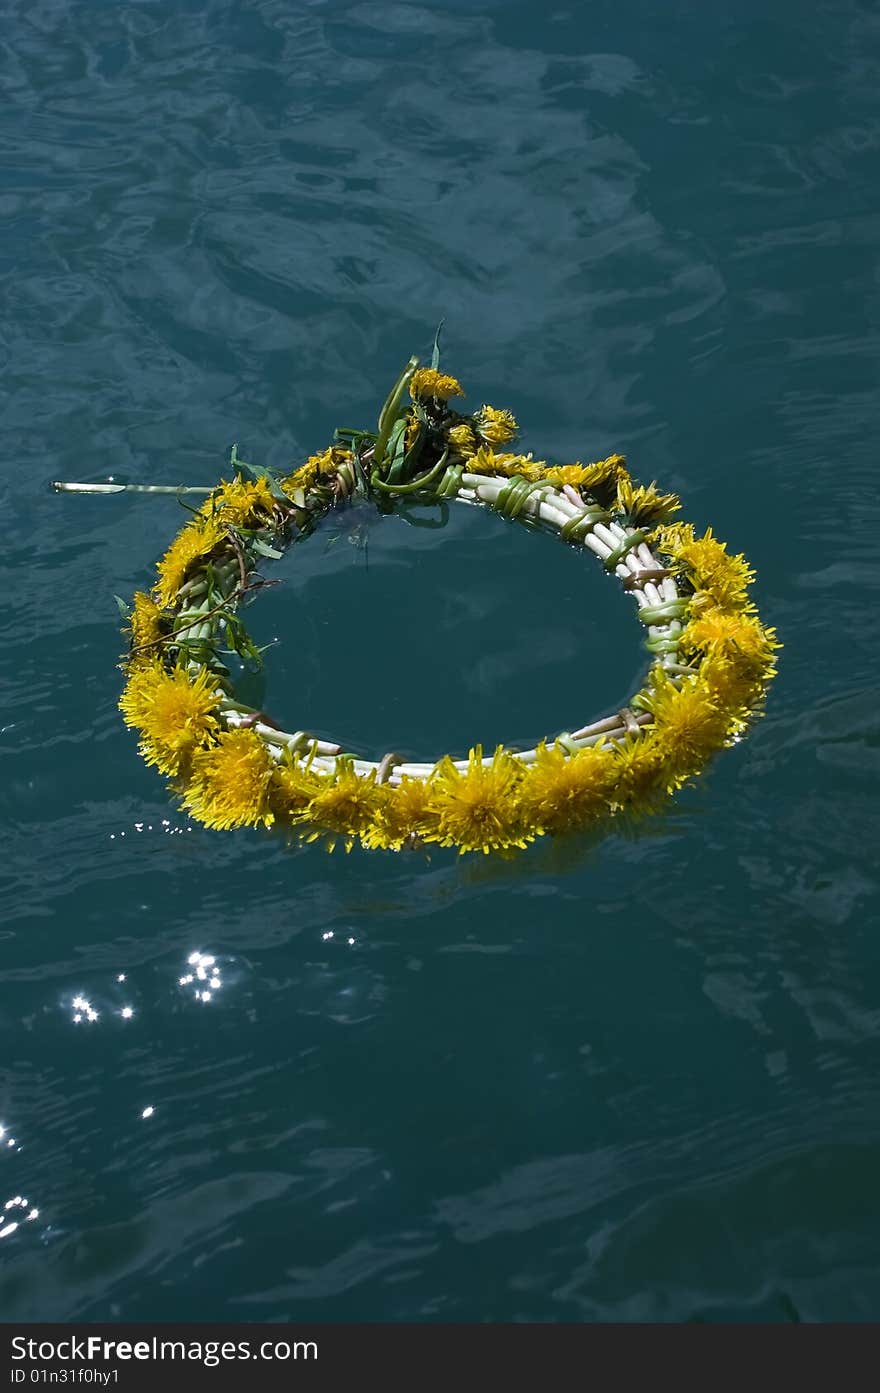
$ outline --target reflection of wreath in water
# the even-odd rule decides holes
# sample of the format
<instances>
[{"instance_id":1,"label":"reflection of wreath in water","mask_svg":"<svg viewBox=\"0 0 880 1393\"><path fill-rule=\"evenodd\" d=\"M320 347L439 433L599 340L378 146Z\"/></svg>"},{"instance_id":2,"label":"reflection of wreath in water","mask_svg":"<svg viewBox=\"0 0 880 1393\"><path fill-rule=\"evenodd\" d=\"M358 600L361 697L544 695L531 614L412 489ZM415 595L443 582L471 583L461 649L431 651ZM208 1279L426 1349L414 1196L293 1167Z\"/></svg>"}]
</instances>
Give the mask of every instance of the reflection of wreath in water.
<instances>
[{"instance_id":1,"label":"reflection of wreath in water","mask_svg":"<svg viewBox=\"0 0 880 1393\"><path fill-rule=\"evenodd\" d=\"M127 681L120 703L126 722L140 731L140 753L170 779L190 816L215 829L280 824L308 841L392 849L432 842L466 851L509 852L540 836L579 829L621 812L652 811L701 768L715 751L739 739L774 673L775 632L763 626L746 594L754 575L742 556L731 556L710 531L698 539L690 525L667 521L680 507L677 497L634 484L620 455L596 463L553 466L507 450L518 429L510 413L487 406L467 417L448 406L462 392L457 380L438 371L436 351L432 367L422 369L412 358L385 403L376 432L336 431L337 443L284 478L231 457L236 477L218 487L176 538L160 562L152 594L137 593L131 613ZM277 558L290 540L307 535L323 515L358 492L388 511L407 500L428 503L457 498L558 532L565 542L590 549L634 597L654 661L644 687L623 710L525 751L471 749L467 758L414 764L390 753L375 764L301 731L288 734L236 699L221 650L260 661L237 610L243 598L267 583L254 577L260 558Z\"/></svg>"}]
</instances>

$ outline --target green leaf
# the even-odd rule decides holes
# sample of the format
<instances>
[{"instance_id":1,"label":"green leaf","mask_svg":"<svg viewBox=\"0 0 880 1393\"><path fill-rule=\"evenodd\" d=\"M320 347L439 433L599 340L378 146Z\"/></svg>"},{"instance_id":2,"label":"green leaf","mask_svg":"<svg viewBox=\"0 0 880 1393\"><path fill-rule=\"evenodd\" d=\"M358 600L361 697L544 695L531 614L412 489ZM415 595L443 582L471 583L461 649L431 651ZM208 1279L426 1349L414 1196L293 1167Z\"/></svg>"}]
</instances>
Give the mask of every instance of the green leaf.
<instances>
[{"instance_id":1,"label":"green leaf","mask_svg":"<svg viewBox=\"0 0 880 1393\"><path fill-rule=\"evenodd\" d=\"M290 499L280 486L281 474L265 466L252 465L240 459L237 453L237 445L233 445L230 456L230 464L241 479L248 482L257 483L262 479L266 481L273 498L284 505L289 507Z\"/></svg>"},{"instance_id":2,"label":"green leaf","mask_svg":"<svg viewBox=\"0 0 880 1393\"><path fill-rule=\"evenodd\" d=\"M194 515L197 515L200 511L200 507L188 504L184 499L181 492L177 492L176 500L179 506Z\"/></svg>"},{"instance_id":3,"label":"green leaf","mask_svg":"<svg viewBox=\"0 0 880 1393\"><path fill-rule=\"evenodd\" d=\"M370 431L357 428L353 428L341 427L334 430L334 439L337 441L348 441L352 443L367 440L374 443L377 437L375 432Z\"/></svg>"},{"instance_id":4,"label":"green leaf","mask_svg":"<svg viewBox=\"0 0 880 1393\"><path fill-rule=\"evenodd\" d=\"M281 559L284 553L265 542L261 538L254 536L250 542L250 547L260 555L272 559Z\"/></svg>"},{"instance_id":5,"label":"green leaf","mask_svg":"<svg viewBox=\"0 0 880 1393\"><path fill-rule=\"evenodd\" d=\"M234 652L241 659L252 662L259 668L261 664L260 652L254 644L243 623L239 617L230 611L224 611L220 615L229 649L224 651Z\"/></svg>"},{"instance_id":6,"label":"green leaf","mask_svg":"<svg viewBox=\"0 0 880 1393\"><path fill-rule=\"evenodd\" d=\"M129 605L119 596L114 594L113 597L118 607L121 617L126 621L129 619L131 611Z\"/></svg>"},{"instance_id":7,"label":"green leaf","mask_svg":"<svg viewBox=\"0 0 880 1393\"><path fill-rule=\"evenodd\" d=\"M386 482L395 483L402 481L403 467L406 454L405 441L405 435L407 422L405 416L401 416L395 423L389 436L386 456L389 466Z\"/></svg>"}]
</instances>

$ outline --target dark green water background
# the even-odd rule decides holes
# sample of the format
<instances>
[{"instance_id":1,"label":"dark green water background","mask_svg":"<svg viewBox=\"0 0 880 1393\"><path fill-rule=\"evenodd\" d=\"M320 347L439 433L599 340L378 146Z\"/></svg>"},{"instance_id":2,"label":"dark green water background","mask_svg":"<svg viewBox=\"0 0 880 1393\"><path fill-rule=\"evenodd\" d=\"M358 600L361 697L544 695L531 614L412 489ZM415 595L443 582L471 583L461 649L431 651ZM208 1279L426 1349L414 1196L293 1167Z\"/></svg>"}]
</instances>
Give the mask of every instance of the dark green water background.
<instances>
[{"instance_id":1,"label":"dark green water background","mask_svg":"<svg viewBox=\"0 0 880 1393\"><path fill-rule=\"evenodd\" d=\"M876 567L880 198L880 9L864 0L691 3L341 3L6 0L0 41L3 642L0 1017L0 1200L27 1198L1 1219L1 1319L489 1321L863 1321L880 1315L880 1000ZM764 722L640 839L539 846L516 863L286 849L269 835L191 831L120 721L116 593L141 587L183 517L175 501L53 497L51 478L214 482L235 439L245 458L284 466L322 445L337 424L367 424L405 357L426 351L444 315L446 361L479 400L515 408L536 454L562 460L624 450L635 473L681 491L689 518L714 528L759 568L758 602L787 645ZM474 740L523 740L587 720L630 692L644 665L631 607L584 556L460 506L443 532L379 522L363 550L343 516L277 567L286 582L249 611L256 636L283 640L268 657L266 703L281 715L376 752L403 745L424 757ZM194 950L215 956L223 984L206 1004L178 982ZM72 1022L79 994L99 1018Z\"/></svg>"}]
</instances>

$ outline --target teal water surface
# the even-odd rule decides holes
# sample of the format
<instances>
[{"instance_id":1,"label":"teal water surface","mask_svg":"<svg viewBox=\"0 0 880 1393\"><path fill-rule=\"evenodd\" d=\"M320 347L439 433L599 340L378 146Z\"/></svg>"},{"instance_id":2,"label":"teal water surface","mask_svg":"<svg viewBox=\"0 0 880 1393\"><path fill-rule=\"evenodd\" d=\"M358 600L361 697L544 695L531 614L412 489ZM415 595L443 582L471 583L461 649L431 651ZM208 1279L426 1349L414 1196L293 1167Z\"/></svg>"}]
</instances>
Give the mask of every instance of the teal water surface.
<instances>
[{"instance_id":1,"label":"teal water surface","mask_svg":"<svg viewBox=\"0 0 880 1393\"><path fill-rule=\"evenodd\" d=\"M0 1316L3 1320L724 1321L875 1320L880 1312L880 890L877 882L878 666L871 601L880 586L870 526L877 519L880 10L871 0L652 6L643 0L538 6L517 0L432 3L8 0L2 31L0 329L5 445L0 476L7 548L0 722L3 912L0 945ZM410 352L426 353L445 315L445 362L478 401L514 408L536 455L562 461L624 451L635 474L681 492L688 518L713 528L758 568L757 602L786 645L764 720L640 836L538 845L515 861L287 848L268 834L191 828L121 723L117 595L142 587L183 517L174 499L53 496L52 478L212 484L237 440L243 457L282 468L322 446L338 423L366 425ZM419 756L572 727L625 700L645 670L631 606L584 556L475 510L454 507L443 530L343 512L275 568L284 583L255 602L248 621L268 652L263 697L273 712L375 754L401 745Z\"/></svg>"}]
</instances>

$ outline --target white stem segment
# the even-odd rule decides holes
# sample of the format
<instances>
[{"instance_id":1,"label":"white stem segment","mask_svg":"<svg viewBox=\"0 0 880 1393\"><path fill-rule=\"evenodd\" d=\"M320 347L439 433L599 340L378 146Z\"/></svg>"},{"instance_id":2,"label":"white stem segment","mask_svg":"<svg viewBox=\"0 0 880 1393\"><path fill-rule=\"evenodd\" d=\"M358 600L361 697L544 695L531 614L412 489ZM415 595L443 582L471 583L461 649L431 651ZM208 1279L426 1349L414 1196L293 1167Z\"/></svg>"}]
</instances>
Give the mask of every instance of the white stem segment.
<instances>
[{"instance_id":1,"label":"white stem segment","mask_svg":"<svg viewBox=\"0 0 880 1393\"><path fill-rule=\"evenodd\" d=\"M138 493L160 495L181 495L194 494L206 496L214 492L217 486L152 485L111 483L86 483L54 481L50 485L54 492L102 495L124 493Z\"/></svg>"}]
</instances>

